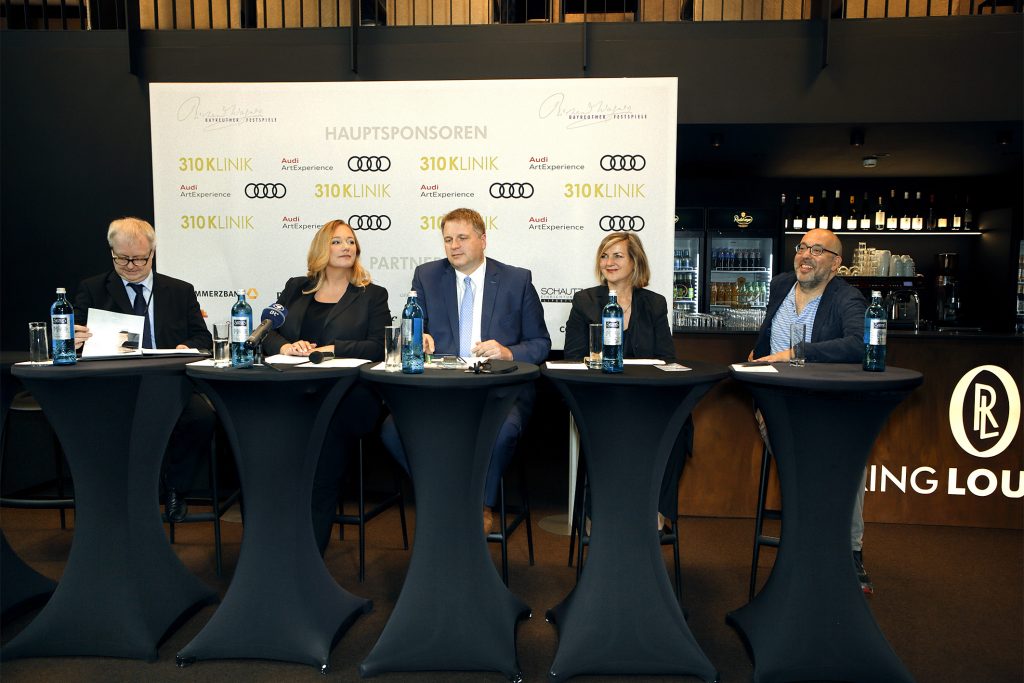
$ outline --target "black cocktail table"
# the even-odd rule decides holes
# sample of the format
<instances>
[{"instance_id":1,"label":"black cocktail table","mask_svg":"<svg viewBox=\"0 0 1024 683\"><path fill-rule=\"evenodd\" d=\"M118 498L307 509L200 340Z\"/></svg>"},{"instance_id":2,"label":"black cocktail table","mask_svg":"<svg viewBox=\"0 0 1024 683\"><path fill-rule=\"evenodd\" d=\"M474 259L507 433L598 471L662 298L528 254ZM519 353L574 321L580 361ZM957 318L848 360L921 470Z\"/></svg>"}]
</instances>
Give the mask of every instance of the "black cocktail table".
<instances>
[{"instance_id":1,"label":"black cocktail table","mask_svg":"<svg viewBox=\"0 0 1024 683\"><path fill-rule=\"evenodd\" d=\"M242 369L190 366L187 373L215 405L234 449L243 494L245 531L236 570L222 604L195 638L176 655L179 667L198 660L240 658L279 660L315 665L327 672L331 647L357 618L371 609L371 601L350 594L333 580L318 552L311 521L311 496L313 481L326 430L339 402L357 378L358 368L289 367L279 372L266 367Z\"/></svg>"},{"instance_id":2,"label":"black cocktail table","mask_svg":"<svg viewBox=\"0 0 1024 683\"><path fill-rule=\"evenodd\" d=\"M779 473L784 511L783 531L775 563L767 583L752 602L727 616L727 620L747 638L755 662L754 681L839 680L866 683L901 683L913 680L878 628L860 588L852 560L849 531L857 490L873 444L892 410L924 380L920 372L890 367L884 373L864 372L860 365L810 364L799 368L776 363L777 374L732 371L733 377L749 387L765 419Z\"/></svg>"},{"instance_id":3,"label":"black cocktail table","mask_svg":"<svg viewBox=\"0 0 1024 683\"><path fill-rule=\"evenodd\" d=\"M558 627L559 645L548 678L559 681L580 674L693 674L708 681L717 680L717 671L699 647L687 625L665 569L656 526L658 495L669 454L683 425L696 403L715 383L729 375L722 365L683 361L690 371L668 372L649 366L627 365L622 374L606 374L599 371L561 370L549 365L542 370L564 396L578 424L585 452L591 493L593 526L588 557L577 586L562 603L548 612L548 619Z\"/></svg>"},{"instance_id":4,"label":"black cocktail table","mask_svg":"<svg viewBox=\"0 0 1024 683\"><path fill-rule=\"evenodd\" d=\"M158 502L159 473L168 438L192 390L183 368L195 358L174 357L84 362L71 366L13 366L12 371L39 402L63 447L75 485L76 511L74 540L65 570L53 596L28 627L2 650L3 659L64 655L94 655L156 660L158 644L188 612L216 600L216 593L190 574L171 549L163 529Z\"/></svg>"},{"instance_id":5,"label":"black cocktail table","mask_svg":"<svg viewBox=\"0 0 1024 683\"><path fill-rule=\"evenodd\" d=\"M26 564L11 548L2 530L0 530L0 614L6 614L23 606L27 606L48 597L56 588L56 582L40 574ZM3 433L6 428L7 412L21 383L10 374L11 366L15 363L29 360L26 352L0 352L0 444L4 443Z\"/></svg>"},{"instance_id":6,"label":"black cocktail table","mask_svg":"<svg viewBox=\"0 0 1024 683\"><path fill-rule=\"evenodd\" d=\"M537 366L517 362L518 370L507 374L476 375L457 370L429 369L419 376L364 368L361 376L382 394L393 415L408 458L416 499L416 533L408 573L393 612L376 644L359 669L364 677L388 671L466 670L496 670L515 680L521 679L515 648L516 622L530 614L530 608L508 590L495 569L487 549L481 521L485 479L496 434L524 385L540 376Z\"/></svg>"}]
</instances>

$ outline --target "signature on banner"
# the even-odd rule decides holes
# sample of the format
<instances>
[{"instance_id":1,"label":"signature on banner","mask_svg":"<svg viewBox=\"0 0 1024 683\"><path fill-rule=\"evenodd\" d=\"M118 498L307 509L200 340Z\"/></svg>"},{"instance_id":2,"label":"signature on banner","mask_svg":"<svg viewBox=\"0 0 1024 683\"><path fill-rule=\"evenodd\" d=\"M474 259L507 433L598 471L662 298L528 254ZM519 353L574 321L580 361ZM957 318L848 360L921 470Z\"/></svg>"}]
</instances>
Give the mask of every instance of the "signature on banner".
<instances>
[{"instance_id":1,"label":"signature on banner","mask_svg":"<svg viewBox=\"0 0 1024 683\"><path fill-rule=\"evenodd\" d=\"M230 104L204 109L198 96L194 96L186 99L179 105L176 114L177 121L201 121L205 123L204 130L213 131L232 127L248 123L275 123L277 119L266 115L260 107L245 107L234 104Z\"/></svg>"},{"instance_id":2,"label":"signature on banner","mask_svg":"<svg viewBox=\"0 0 1024 683\"><path fill-rule=\"evenodd\" d=\"M567 128L571 129L604 123L615 118L619 115L632 114L632 105L612 103L601 100L572 103L568 102L565 92L555 92L542 100L538 112L538 118L545 119L550 117L563 118L569 121Z\"/></svg>"}]
</instances>

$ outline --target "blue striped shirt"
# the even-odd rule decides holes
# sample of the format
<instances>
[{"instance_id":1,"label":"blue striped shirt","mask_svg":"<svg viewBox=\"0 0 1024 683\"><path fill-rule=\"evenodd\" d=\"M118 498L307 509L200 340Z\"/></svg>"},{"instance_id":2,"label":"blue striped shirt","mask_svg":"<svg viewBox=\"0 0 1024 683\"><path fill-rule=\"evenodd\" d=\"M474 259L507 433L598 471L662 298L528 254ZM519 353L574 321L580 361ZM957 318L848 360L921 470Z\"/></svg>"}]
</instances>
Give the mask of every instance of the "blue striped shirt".
<instances>
[{"instance_id":1,"label":"blue striped shirt","mask_svg":"<svg viewBox=\"0 0 1024 683\"><path fill-rule=\"evenodd\" d=\"M821 299L820 295L811 300L798 316L796 309L795 294L796 284L789 292L776 312L772 320L770 343L771 354L788 350L790 346L790 328L793 323L802 323L806 325L805 334L805 341L810 343L812 330L817 310Z\"/></svg>"}]
</instances>

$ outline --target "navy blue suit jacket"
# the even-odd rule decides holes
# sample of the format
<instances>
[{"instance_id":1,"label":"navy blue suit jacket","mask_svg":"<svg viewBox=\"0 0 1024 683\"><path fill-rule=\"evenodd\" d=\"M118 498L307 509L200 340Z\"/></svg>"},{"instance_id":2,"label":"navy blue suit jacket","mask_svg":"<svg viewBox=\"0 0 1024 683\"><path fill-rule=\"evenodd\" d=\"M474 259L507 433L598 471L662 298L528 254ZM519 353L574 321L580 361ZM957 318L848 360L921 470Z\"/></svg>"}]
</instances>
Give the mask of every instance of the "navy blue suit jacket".
<instances>
[{"instance_id":1,"label":"navy blue suit jacket","mask_svg":"<svg viewBox=\"0 0 1024 683\"><path fill-rule=\"evenodd\" d=\"M858 290L840 277L834 277L827 285L821 297L812 328L811 341L804 344L806 360L810 362L855 363L862 361L864 352L863 337L863 320L866 304L864 298ZM771 354L770 345L772 320L785 298L796 282L796 273L791 271L781 274L772 280L765 320L760 330L753 354L754 359Z\"/></svg>"},{"instance_id":2,"label":"navy blue suit jacket","mask_svg":"<svg viewBox=\"0 0 1024 683\"><path fill-rule=\"evenodd\" d=\"M550 350L551 342L544 319L542 306L529 270L507 265L487 257L481 325L481 340L494 340L509 348L514 359L538 365L545 361ZM412 287L416 292L425 317L425 331L434 338L436 354L457 354L459 349L459 331L458 300L456 280L457 272L446 258L418 266L414 272Z\"/></svg>"}]
</instances>

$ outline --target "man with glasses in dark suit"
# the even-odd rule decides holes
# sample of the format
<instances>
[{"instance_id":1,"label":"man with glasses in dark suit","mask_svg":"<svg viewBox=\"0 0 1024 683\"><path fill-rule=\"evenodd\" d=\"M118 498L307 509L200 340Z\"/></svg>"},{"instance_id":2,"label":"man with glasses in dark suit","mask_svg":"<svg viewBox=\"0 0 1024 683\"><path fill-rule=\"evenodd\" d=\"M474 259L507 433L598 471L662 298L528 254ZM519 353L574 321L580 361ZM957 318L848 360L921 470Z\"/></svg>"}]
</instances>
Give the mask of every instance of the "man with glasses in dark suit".
<instances>
[{"instance_id":1,"label":"man with glasses in dark suit","mask_svg":"<svg viewBox=\"0 0 1024 683\"><path fill-rule=\"evenodd\" d=\"M112 221L106 234L114 269L89 278L79 284L74 302L76 319L75 336L76 348L80 348L91 335L87 326L87 311L92 308L145 317L141 343L143 348L212 349L212 337L203 318L194 287L189 283L154 272L156 231L148 222L137 218L127 217ZM194 393L171 434L164 460L162 479L166 514L171 521L181 522L188 513L183 493L190 488L198 462L209 453L215 418L211 407L204 397Z\"/></svg>"}]
</instances>

